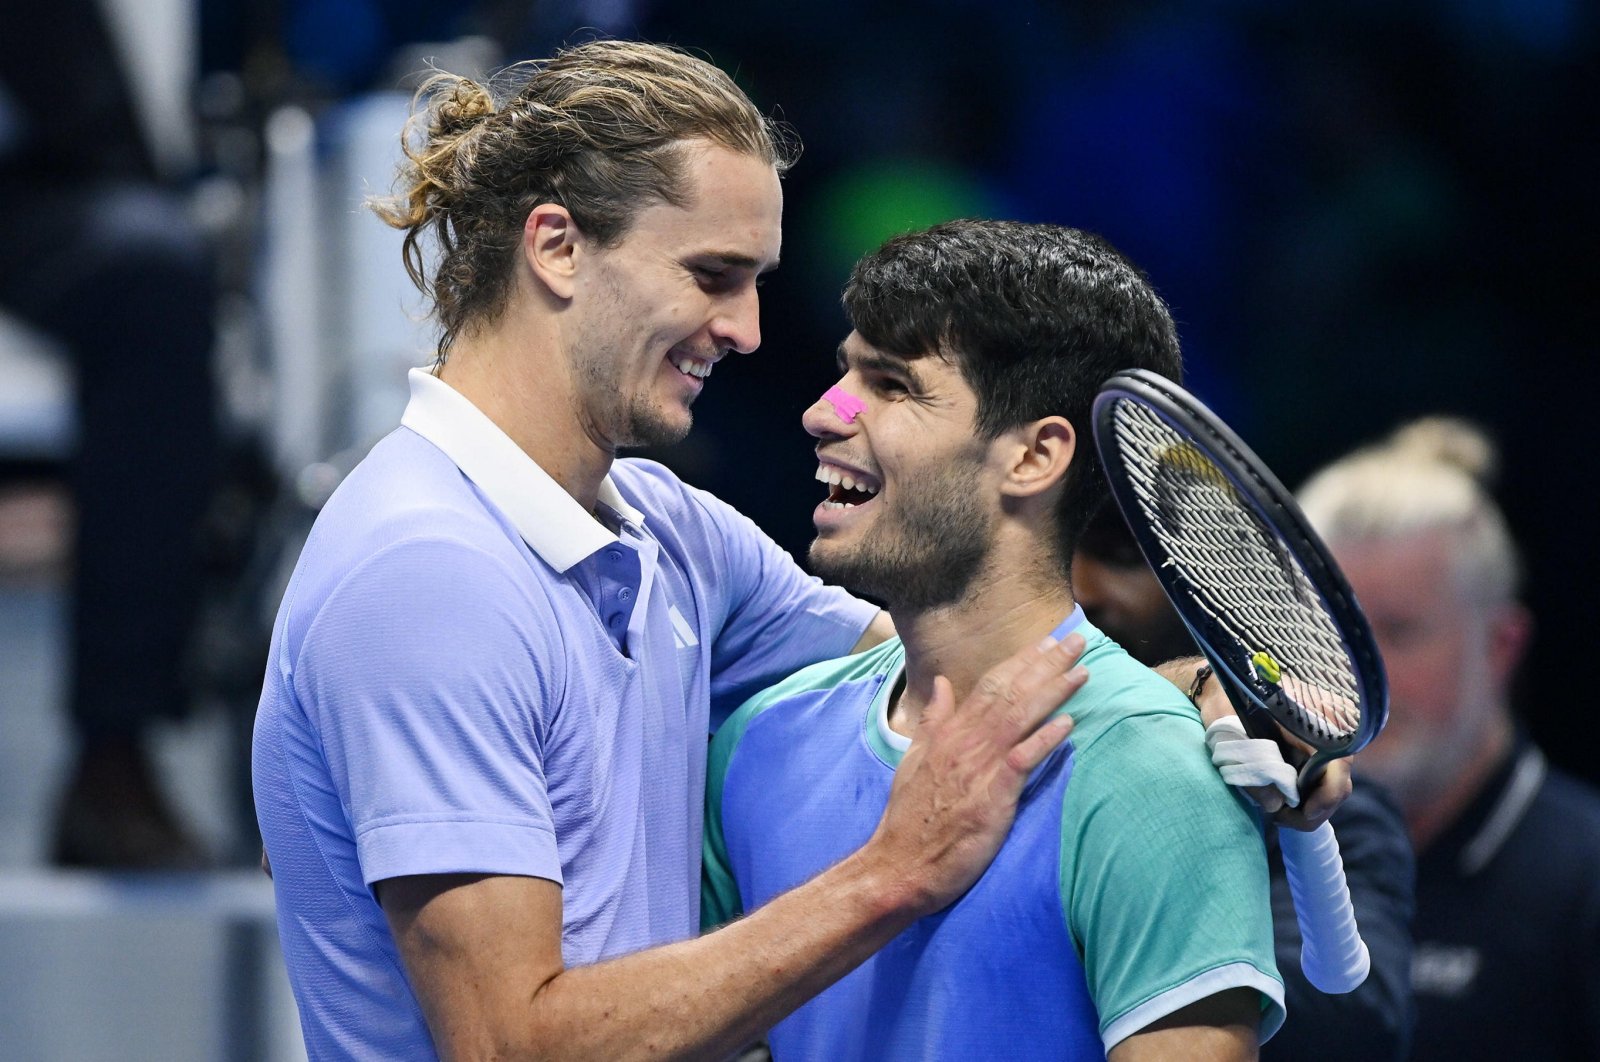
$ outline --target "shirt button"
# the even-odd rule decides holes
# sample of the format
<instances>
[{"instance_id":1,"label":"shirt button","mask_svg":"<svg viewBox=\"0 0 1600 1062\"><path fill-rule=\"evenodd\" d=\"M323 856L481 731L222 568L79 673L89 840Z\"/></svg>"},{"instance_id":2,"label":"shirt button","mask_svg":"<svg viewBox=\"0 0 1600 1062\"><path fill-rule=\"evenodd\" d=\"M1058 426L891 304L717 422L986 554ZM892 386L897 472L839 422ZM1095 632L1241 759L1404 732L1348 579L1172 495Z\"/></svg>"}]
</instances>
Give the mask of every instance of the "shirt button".
<instances>
[{"instance_id":1,"label":"shirt button","mask_svg":"<svg viewBox=\"0 0 1600 1062\"><path fill-rule=\"evenodd\" d=\"M609 616L608 625L612 628L616 628L621 626L623 621L623 617L620 613Z\"/></svg>"},{"instance_id":2,"label":"shirt button","mask_svg":"<svg viewBox=\"0 0 1600 1062\"><path fill-rule=\"evenodd\" d=\"M631 600L633 596L633 590L626 586L619 589L617 593L618 599L625 602Z\"/></svg>"},{"instance_id":3,"label":"shirt button","mask_svg":"<svg viewBox=\"0 0 1600 1062\"><path fill-rule=\"evenodd\" d=\"M610 561L615 562L621 562L623 558L621 551L613 550L608 552L607 556Z\"/></svg>"}]
</instances>

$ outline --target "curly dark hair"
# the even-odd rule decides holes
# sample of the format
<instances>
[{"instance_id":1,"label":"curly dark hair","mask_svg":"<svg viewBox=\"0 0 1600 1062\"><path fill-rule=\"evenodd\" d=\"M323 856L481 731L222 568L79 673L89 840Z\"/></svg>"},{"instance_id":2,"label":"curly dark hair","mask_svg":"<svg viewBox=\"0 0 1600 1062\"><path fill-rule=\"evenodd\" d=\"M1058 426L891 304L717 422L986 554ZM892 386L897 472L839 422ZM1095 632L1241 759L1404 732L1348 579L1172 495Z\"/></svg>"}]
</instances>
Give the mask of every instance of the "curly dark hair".
<instances>
[{"instance_id":1,"label":"curly dark hair","mask_svg":"<svg viewBox=\"0 0 1600 1062\"><path fill-rule=\"evenodd\" d=\"M954 363L977 395L977 431L986 438L1044 416L1064 416L1078 433L1078 446L1057 511L1057 561L1068 572L1077 538L1108 492L1089 429L1092 404L1101 382L1123 368L1141 367L1179 381L1182 363L1175 326L1167 307L1143 274L1105 240L1090 233L1051 224L962 219L894 238L856 264L842 298L853 329L874 347L910 360L935 355Z\"/></svg>"}]
</instances>

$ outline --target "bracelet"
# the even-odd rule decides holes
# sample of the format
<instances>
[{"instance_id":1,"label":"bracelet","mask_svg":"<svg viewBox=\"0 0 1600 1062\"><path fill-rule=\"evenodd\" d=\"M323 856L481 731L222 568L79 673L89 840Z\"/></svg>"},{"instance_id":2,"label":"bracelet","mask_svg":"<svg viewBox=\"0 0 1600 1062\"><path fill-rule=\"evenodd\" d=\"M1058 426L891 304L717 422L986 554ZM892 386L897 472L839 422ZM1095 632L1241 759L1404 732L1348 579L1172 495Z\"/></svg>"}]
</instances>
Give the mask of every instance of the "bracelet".
<instances>
[{"instance_id":1,"label":"bracelet","mask_svg":"<svg viewBox=\"0 0 1600 1062\"><path fill-rule=\"evenodd\" d=\"M1197 703L1198 698L1205 684L1212 676L1214 672L1210 664L1202 664L1198 669L1187 693L1188 699L1193 703Z\"/></svg>"}]
</instances>

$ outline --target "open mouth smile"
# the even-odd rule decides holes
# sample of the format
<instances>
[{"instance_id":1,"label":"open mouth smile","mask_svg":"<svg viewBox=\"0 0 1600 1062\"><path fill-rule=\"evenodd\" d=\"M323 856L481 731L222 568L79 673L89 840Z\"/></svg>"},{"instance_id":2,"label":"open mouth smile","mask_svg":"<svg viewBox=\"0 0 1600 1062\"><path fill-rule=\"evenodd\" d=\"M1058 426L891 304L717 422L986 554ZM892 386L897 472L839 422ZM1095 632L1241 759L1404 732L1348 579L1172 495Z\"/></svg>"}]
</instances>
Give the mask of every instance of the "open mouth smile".
<instances>
[{"instance_id":1,"label":"open mouth smile","mask_svg":"<svg viewBox=\"0 0 1600 1062\"><path fill-rule=\"evenodd\" d=\"M710 375L714 366L714 362L684 354L674 353L669 353L668 360L682 374L703 380Z\"/></svg>"},{"instance_id":2,"label":"open mouth smile","mask_svg":"<svg viewBox=\"0 0 1600 1062\"><path fill-rule=\"evenodd\" d=\"M828 498L821 503L821 509L838 510L856 507L868 503L881 489L881 484L864 473L827 464L820 464L815 475L815 479L830 486Z\"/></svg>"}]
</instances>

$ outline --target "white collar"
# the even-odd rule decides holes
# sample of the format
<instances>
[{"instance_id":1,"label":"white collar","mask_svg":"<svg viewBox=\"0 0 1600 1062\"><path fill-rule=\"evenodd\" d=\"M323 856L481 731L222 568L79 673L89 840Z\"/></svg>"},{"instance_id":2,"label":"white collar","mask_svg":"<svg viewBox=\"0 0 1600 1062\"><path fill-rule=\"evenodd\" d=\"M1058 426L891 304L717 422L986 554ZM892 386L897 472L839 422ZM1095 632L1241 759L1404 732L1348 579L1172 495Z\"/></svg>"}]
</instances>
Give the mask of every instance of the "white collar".
<instances>
[{"instance_id":1,"label":"white collar","mask_svg":"<svg viewBox=\"0 0 1600 1062\"><path fill-rule=\"evenodd\" d=\"M618 536L606 529L470 400L423 368L409 370L410 399L400 423L442 450L511 522L529 547L556 571L563 573L596 551L618 541ZM643 525L645 515L624 501L608 473L599 486L598 501L627 523Z\"/></svg>"}]
</instances>

